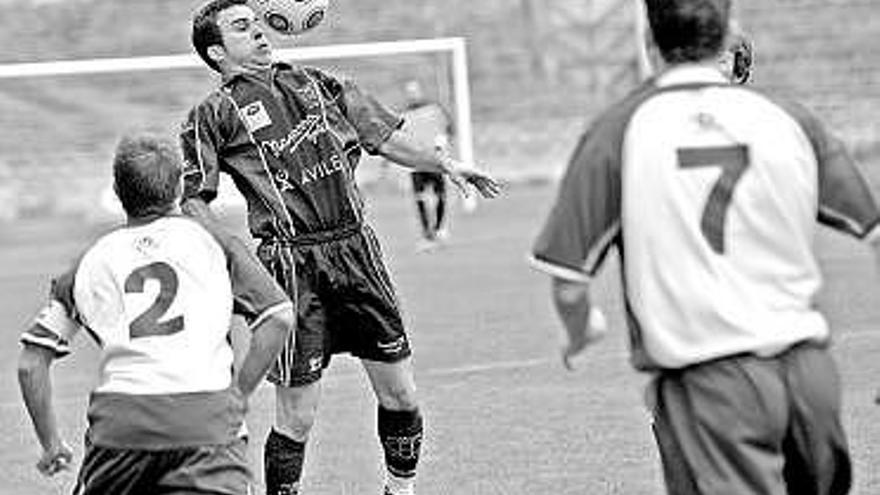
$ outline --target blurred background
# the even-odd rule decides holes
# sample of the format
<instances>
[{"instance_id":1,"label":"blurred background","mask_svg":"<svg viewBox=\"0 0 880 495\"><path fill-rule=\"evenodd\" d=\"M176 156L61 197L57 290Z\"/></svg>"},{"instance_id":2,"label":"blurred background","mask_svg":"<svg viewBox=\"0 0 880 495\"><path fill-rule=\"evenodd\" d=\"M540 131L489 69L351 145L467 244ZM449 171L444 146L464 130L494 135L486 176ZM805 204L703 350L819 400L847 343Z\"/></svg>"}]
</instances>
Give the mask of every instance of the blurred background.
<instances>
[{"instance_id":1,"label":"blurred background","mask_svg":"<svg viewBox=\"0 0 880 495\"><path fill-rule=\"evenodd\" d=\"M634 0L332 0L330 14L319 28L298 38L275 38L276 48L443 37L466 38L476 159L509 182L544 180L558 176L579 133L601 108L633 87L639 79ZM205 68L0 79L0 223L57 214L91 218L107 213L110 151L119 134L128 129L149 127L172 132L187 111L215 82ZM880 51L874 47L880 36L880 7L876 0L736 0L737 17L754 41L756 53L754 85L805 101L851 145L869 173L880 151ZM189 18L199 0L0 0L0 64L112 57L131 57L190 53ZM448 107L452 107L449 57L436 54L318 61L314 63L351 76L390 106L402 105L402 83L415 77ZM388 178L384 167L362 166L361 180L367 186Z\"/></svg>"}]
</instances>

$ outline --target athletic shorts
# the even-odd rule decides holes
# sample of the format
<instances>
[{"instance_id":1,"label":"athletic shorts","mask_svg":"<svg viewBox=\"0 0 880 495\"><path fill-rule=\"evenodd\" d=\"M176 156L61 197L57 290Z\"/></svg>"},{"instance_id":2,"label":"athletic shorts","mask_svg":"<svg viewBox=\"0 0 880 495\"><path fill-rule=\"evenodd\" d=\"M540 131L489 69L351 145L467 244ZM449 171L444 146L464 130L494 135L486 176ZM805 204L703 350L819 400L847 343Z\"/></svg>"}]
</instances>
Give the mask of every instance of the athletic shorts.
<instances>
[{"instance_id":1,"label":"athletic shorts","mask_svg":"<svg viewBox=\"0 0 880 495\"><path fill-rule=\"evenodd\" d=\"M661 372L649 387L649 397L653 397L653 427L659 450L668 491L672 495L841 495L848 492L851 482L851 463L845 434L841 422L841 392L838 372L830 354L824 346L803 342L775 357L763 358L752 355L741 355L717 360L679 370Z\"/></svg>"},{"instance_id":2,"label":"athletic shorts","mask_svg":"<svg viewBox=\"0 0 880 495\"><path fill-rule=\"evenodd\" d=\"M318 381L334 353L349 353L358 358L381 362L397 362L411 355L409 342L405 332L398 299L383 261L380 247L374 233L368 226L358 225L338 231L300 236L295 241L263 240L258 248L259 258L296 303L297 319L294 342L285 346L268 376L270 382L286 386L301 386Z\"/></svg>"},{"instance_id":3,"label":"athletic shorts","mask_svg":"<svg viewBox=\"0 0 880 495\"><path fill-rule=\"evenodd\" d=\"M252 477L247 456L247 442L244 437L229 445L195 447L154 451L111 448L93 445L87 441L83 461L74 490L74 495L128 495L167 494L182 495L186 494L247 495L251 493Z\"/></svg>"},{"instance_id":4,"label":"athletic shorts","mask_svg":"<svg viewBox=\"0 0 880 495\"><path fill-rule=\"evenodd\" d=\"M414 192L418 194L424 192L430 187L438 194L443 194L445 191L446 184L444 176L440 173L428 172L412 172L411 176Z\"/></svg>"}]
</instances>

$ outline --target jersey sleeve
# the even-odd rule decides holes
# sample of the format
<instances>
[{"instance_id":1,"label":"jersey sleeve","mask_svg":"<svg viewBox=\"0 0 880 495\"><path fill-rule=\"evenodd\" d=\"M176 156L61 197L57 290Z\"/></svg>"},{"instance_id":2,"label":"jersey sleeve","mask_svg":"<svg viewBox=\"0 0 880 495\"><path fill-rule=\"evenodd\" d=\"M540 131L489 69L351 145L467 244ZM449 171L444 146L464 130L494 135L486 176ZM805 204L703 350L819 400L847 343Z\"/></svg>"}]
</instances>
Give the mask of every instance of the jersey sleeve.
<instances>
[{"instance_id":1,"label":"jersey sleeve","mask_svg":"<svg viewBox=\"0 0 880 495\"><path fill-rule=\"evenodd\" d=\"M880 212L875 199L865 179L858 169L843 143L837 138L825 132L816 131L814 143L818 161L819 181L819 206L818 219L824 225L860 238L865 238L880 225Z\"/></svg>"},{"instance_id":2,"label":"jersey sleeve","mask_svg":"<svg viewBox=\"0 0 880 495\"><path fill-rule=\"evenodd\" d=\"M614 149L615 139L610 139L602 127L592 129L581 138L572 156L560 184L555 202L533 246L530 260L534 267L553 276L577 282L586 282L595 274L620 231L621 198L620 173L620 151Z\"/></svg>"},{"instance_id":3,"label":"jersey sleeve","mask_svg":"<svg viewBox=\"0 0 880 495\"><path fill-rule=\"evenodd\" d=\"M868 184L841 140L830 133L822 123L808 110L791 102L783 102L785 108L799 123L807 135L812 145L817 162L819 191L818 220L822 224L859 238L865 238L880 225L880 210Z\"/></svg>"},{"instance_id":4,"label":"jersey sleeve","mask_svg":"<svg viewBox=\"0 0 880 495\"><path fill-rule=\"evenodd\" d=\"M252 330L258 326L267 318L279 311L293 307L291 300L288 296L242 241L228 234L219 235L214 232L214 236L222 246L227 258L227 265L230 276L234 301L233 309L234 313L244 317Z\"/></svg>"},{"instance_id":5,"label":"jersey sleeve","mask_svg":"<svg viewBox=\"0 0 880 495\"><path fill-rule=\"evenodd\" d=\"M64 356L70 353L70 342L81 327L73 295L74 284L77 267L75 266L52 281L48 303L37 315L31 327L21 335L20 340L21 344L41 346L54 352L57 358Z\"/></svg>"},{"instance_id":6,"label":"jersey sleeve","mask_svg":"<svg viewBox=\"0 0 880 495\"><path fill-rule=\"evenodd\" d=\"M184 188L183 199L199 197L208 202L216 198L218 191L220 169L219 156L219 127L212 106L205 102L191 109L180 131L180 143L184 161Z\"/></svg>"},{"instance_id":7,"label":"jersey sleeve","mask_svg":"<svg viewBox=\"0 0 880 495\"><path fill-rule=\"evenodd\" d=\"M336 101L346 118L356 129L360 143L369 154L376 154L381 146L395 130L401 127L404 119L364 91L353 81L347 78L338 79L320 71L316 72L322 84Z\"/></svg>"}]
</instances>

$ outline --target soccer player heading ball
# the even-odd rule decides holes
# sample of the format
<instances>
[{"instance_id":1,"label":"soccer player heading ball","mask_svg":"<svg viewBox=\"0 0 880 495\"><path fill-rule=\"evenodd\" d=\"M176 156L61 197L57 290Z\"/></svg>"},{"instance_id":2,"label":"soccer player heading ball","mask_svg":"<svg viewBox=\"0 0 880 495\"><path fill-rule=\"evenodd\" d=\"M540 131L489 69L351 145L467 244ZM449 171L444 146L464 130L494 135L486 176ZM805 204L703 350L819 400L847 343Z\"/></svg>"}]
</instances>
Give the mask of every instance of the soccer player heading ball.
<instances>
[{"instance_id":1,"label":"soccer player heading ball","mask_svg":"<svg viewBox=\"0 0 880 495\"><path fill-rule=\"evenodd\" d=\"M466 164L417 145L401 130L402 120L351 81L315 68L276 62L262 22L245 0L211 0L193 16L192 44L207 66L221 74L221 84L190 111L180 134L187 166L184 210L209 224L216 222L208 204L216 197L220 173L229 174L247 202L250 234L259 241L258 256L297 303L296 339L288 344L268 377L276 386L276 421L265 443L265 479L269 495L292 495L298 492L308 437L314 423L320 397L320 378L334 353L350 353L361 359L378 401L377 428L387 467L386 491L393 495L412 495L423 430L423 417L416 395L409 342L391 279L382 259L377 237L365 220L363 201L355 180L355 170L363 153L376 154L408 168L443 173L463 188L473 188L490 197L498 193L498 183L470 163Z\"/></svg>"}]
</instances>

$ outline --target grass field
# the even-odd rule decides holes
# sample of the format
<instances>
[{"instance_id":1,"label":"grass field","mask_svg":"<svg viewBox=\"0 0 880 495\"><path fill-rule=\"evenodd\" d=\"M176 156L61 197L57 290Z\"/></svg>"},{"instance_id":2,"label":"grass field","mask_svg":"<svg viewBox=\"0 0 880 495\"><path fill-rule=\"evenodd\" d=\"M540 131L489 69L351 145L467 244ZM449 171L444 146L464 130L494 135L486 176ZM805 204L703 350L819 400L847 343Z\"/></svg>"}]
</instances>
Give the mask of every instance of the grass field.
<instances>
[{"instance_id":1,"label":"grass field","mask_svg":"<svg viewBox=\"0 0 880 495\"><path fill-rule=\"evenodd\" d=\"M428 424L418 485L421 495L570 494L646 495L663 493L659 467L641 399L643 378L628 367L616 266L609 264L595 285L595 297L609 315L613 333L590 351L578 372L566 373L557 360L560 330L551 308L546 277L527 268L525 255L553 194L552 186L512 186L501 199L484 203L474 215L455 214L451 244L442 251L415 253L416 223L409 200L386 192L370 197L371 210L404 305L415 351L416 375ZM15 376L17 336L43 302L49 276L63 268L94 232L68 222L44 222L7 227L0 236L0 320L5 344L0 347L0 428L0 493L20 495L69 492L73 474L45 481L33 467L38 455L37 443L19 398ZM880 382L880 335L875 334L880 318L880 292L867 249L850 240L822 230L817 240L828 281L818 301L837 331L835 348L845 383L845 419L850 435L856 470L855 494L880 494L880 410L873 405L874 389ZM337 356L327 375L321 414L308 453L304 494L361 495L379 493L382 471L375 431L375 406L366 381L355 360ZM55 366L56 394L62 428L80 456L86 394L93 381L96 352L83 338L72 355ZM272 414L271 388L262 387L254 398L250 418L253 460L260 465L260 451Z\"/></svg>"}]
</instances>

